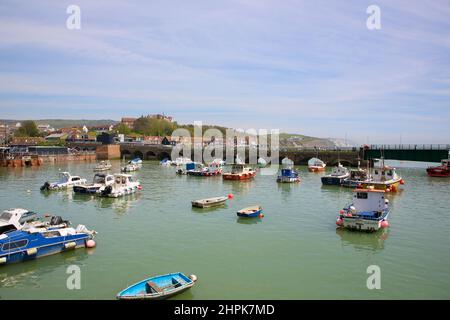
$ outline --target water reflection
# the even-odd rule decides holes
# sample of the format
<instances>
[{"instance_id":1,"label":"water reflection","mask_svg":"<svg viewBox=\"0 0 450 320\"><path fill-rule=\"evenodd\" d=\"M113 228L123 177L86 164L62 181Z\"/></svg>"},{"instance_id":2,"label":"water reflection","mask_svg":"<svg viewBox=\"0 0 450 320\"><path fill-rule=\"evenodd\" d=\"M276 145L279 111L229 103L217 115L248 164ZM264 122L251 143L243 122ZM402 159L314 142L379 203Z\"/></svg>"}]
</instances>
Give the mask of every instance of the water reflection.
<instances>
[{"instance_id":1,"label":"water reflection","mask_svg":"<svg viewBox=\"0 0 450 320\"><path fill-rule=\"evenodd\" d=\"M116 214L121 215L125 214L133 207L137 204L142 197L140 193L136 193L129 195L118 198L95 197L96 203L97 208L105 209L112 208Z\"/></svg>"},{"instance_id":2,"label":"water reflection","mask_svg":"<svg viewBox=\"0 0 450 320\"><path fill-rule=\"evenodd\" d=\"M240 224L251 225L257 224L263 221L262 220L262 219L258 217L254 218L250 218L238 217L237 218L236 222Z\"/></svg>"},{"instance_id":3,"label":"water reflection","mask_svg":"<svg viewBox=\"0 0 450 320\"><path fill-rule=\"evenodd\" d=\"M341 239L343 247L351 247L358 251L371 251L376 252L380 251L384 249L384 242L388 237L388 231L384 229L374 233L370 233L354 231L343 229L337 228L336 233Z\"/></svg>"},{"instance_id":4,"label":"water reflection","mask_svg":"<svg viewBox=\"0 0 450 320\"><path fill-rule=\"evenodd\" d=\"M75 264L80 266L83 261L90 255L93 254L95 249L79 249L65 252L40 259L32 260L16 264L3 266L0 270L0 288L19 287L21 286L26 287L31 287L39 288L41 279L46 279L42 277L45 274L51 273L60 267L64 267Z\"/></svg>"},{"instance_id":5,"label":"water reflection","mask_svg":"<svg viewBox=\"0 0 450 320\"><path fill-rule=\"evenodd\" d=\"M215 207L205 208L191 207L192 212L193 212L197 214L206 214L217 211L221 211L218 209L227 209L229 205L225 204L220 204L222 205L213 206Z\"/></svg>"}]
</instances>

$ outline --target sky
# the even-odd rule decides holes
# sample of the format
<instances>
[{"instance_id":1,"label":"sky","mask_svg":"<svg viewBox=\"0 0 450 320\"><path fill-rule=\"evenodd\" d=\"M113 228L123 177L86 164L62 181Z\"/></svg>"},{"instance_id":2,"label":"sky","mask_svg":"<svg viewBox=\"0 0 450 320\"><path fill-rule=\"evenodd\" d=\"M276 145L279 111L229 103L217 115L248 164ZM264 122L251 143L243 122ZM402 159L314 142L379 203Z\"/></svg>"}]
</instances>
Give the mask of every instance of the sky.
<instances>
[{"instance_id":1,"label":"sky","mask_svg":"<svg viewBox=\"0 0 450 320\"><path fill-rule=\"evenodd\" d=\"M245 0L116 1L108 0L33 1L1 0L0 5L0 119L40 119L44 118L85 119L111 119L157 113L171 115L180 123L200 122L237 128L272 129L321 137L347 138L358 143L450 143L450 2L446 0L415 1L397 0L299 1ZM65 23L70 15L66 12L68 5L78 5L81 11L81 29L69 30ZM369 30L366 25L369 15L366 11L371 4L380 7L381 29Z\"/></svg>"}]
</instances>

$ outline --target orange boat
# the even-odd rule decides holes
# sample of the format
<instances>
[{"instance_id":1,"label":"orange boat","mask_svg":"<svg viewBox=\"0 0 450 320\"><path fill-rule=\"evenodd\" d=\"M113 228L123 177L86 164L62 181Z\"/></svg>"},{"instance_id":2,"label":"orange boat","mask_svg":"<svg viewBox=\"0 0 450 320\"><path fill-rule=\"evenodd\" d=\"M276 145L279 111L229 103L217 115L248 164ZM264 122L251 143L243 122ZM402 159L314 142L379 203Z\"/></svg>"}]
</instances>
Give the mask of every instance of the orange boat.
<instances>
[{"instance_id":1,"label":"orange boat","mask_svg":"<svg viewBox=\"0 0 450 320\"><path fill-rule=\"evenodd\" d=\"M317 158L311 158L308 162L308 170L311 172L321 172L325 171L326 165L323 161Z\"/></svg>"},{"instance_id":2,"label":"orange boat","mask_svg":"<svg viewBox=\"0 0 450 320\"><path fill-rule=\"evenodd\" d=\"M223 179L226 180L246 180L255 177L256 173L256 172L253 168L245 166L244 164L234 164L232 168L231 172L223 173Z\"/></svg>"}]
</instances>

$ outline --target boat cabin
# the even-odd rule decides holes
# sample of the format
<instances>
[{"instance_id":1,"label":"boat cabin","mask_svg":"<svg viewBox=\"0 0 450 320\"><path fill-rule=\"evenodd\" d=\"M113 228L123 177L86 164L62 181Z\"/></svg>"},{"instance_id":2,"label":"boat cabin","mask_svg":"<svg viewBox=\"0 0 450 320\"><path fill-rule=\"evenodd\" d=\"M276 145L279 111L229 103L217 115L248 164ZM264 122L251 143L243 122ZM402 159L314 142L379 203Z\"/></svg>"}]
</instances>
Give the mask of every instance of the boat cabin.
<instances>
[{"instance_id":1,"label":"boat cabin","mask_svg":"<svg viewBox=\"0 0 450 320\"><path fill-rule=\"evenodd\" d=\"M387 181L400 179L396 172L396 168L387 166L382 166L382 167L374 169L373 180L376 181Z\"/></svg>"},{"instance_id":2,"label":"boat cabin","mask_svg":"<svg viewBox=\"0 0 450 320\"><path fill-rule=\"evenodd\" d=\"M333 168L332 171L331 176L340 176L347 175L349 174L349 170L340 163L338 163L338 165Z\"/></svg>"},{"instance_id":3,"label":"boat cabin","mask_svg":"<svg viewBox=\"0 0 450 320\"><path fill-rule=\"evenodd\" d=\"M60 178L59 183L65 183L79 181L81 180L81 177L77 176L71 176L69 172L61 172L59 175Z\"/></svg>"},{"instance_id":4,"label":"boat cabin","mask_svg":"<svg viewBox=\"0 0 450 320\"><path fill-rule=\"evenodd\" d=\"M124 174L116 174L115 176L114 174L115 184L118 186L127 186L130 182L134 182L133 179L132 175Z\"/></svg>"},{"instance_id":5,"label":"boat cabin","mask_svg":"<svg viewBox=\"0 0 450 320\"><path fill-rule=\"evenodd\" d=\"M35 219L38 215L36 213L23 209L18 208L6 210L0 214L0 234L10 231L15 230L19 230L25 223Z\"/></svg>"},{"instance_id":6,"label":"boat cabin","mask_svg":"<svg viewBox=\"0 0 450 320\"><path fill-rule=\"evenodd\" d=\"M104 184L108 185L112 183L114 180L114 176L112 175L98 174L96 174L94 175L93 184Z\"/></svg>"},{"instance_id":7,"label":"boat cabin","mask_svg":"<svg viewBox=\"0 0 450 320\"><path fill-rule=\"evenodd\" d=\"M364 212L382 211L386 209L386 205L385 192L381 190L369 189L355 189L353 196L353 203L351 207L355 208L357 213Z\"/></svg>"}]
</instances>

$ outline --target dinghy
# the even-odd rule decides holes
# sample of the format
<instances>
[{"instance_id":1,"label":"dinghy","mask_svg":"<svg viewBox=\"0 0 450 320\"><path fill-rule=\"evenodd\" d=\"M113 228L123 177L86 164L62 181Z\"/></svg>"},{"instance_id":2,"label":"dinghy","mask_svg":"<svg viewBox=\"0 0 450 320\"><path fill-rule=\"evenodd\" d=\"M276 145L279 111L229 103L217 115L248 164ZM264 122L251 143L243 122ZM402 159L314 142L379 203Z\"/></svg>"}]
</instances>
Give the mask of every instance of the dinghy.
<instances>
[{"instance_id":1,"label":"dinghy","mask_svg":"<svg viewBox=\"0 0 450 320\"><path fill-rule=\"evenodd\" d=\"M239 210L237 213L238 216L241 217L249 218L258 217L262 218L263 216L262 211L262 207L260 206L252 206Z\"/></svg>"},{"instance_id":2,"label":"dinghy","mask_svg":"<svg viewBox=\"0 0 450 320\"><path fill-rule=\"evenodd\" d=\"M147 300L165 299L181 293L192 287L197 282L197 277L194 275L187 276L180 272L147 278L129 287L117 294L117 299L122 300L138 300L149 299Z\"/></svg>"},{"instance_id":3,"label":"dinghy","mask_svg":"<svg viewBox=\"0 0 450 320\"><path fill-rule=\"evenodd\" d=\"M191 201L192 205L192 206L202 208L207 208L224 204L225 202L228 198L224 196L222 197L217 197L205 199L195 200Z\"/></svg>"}]
</instances>

